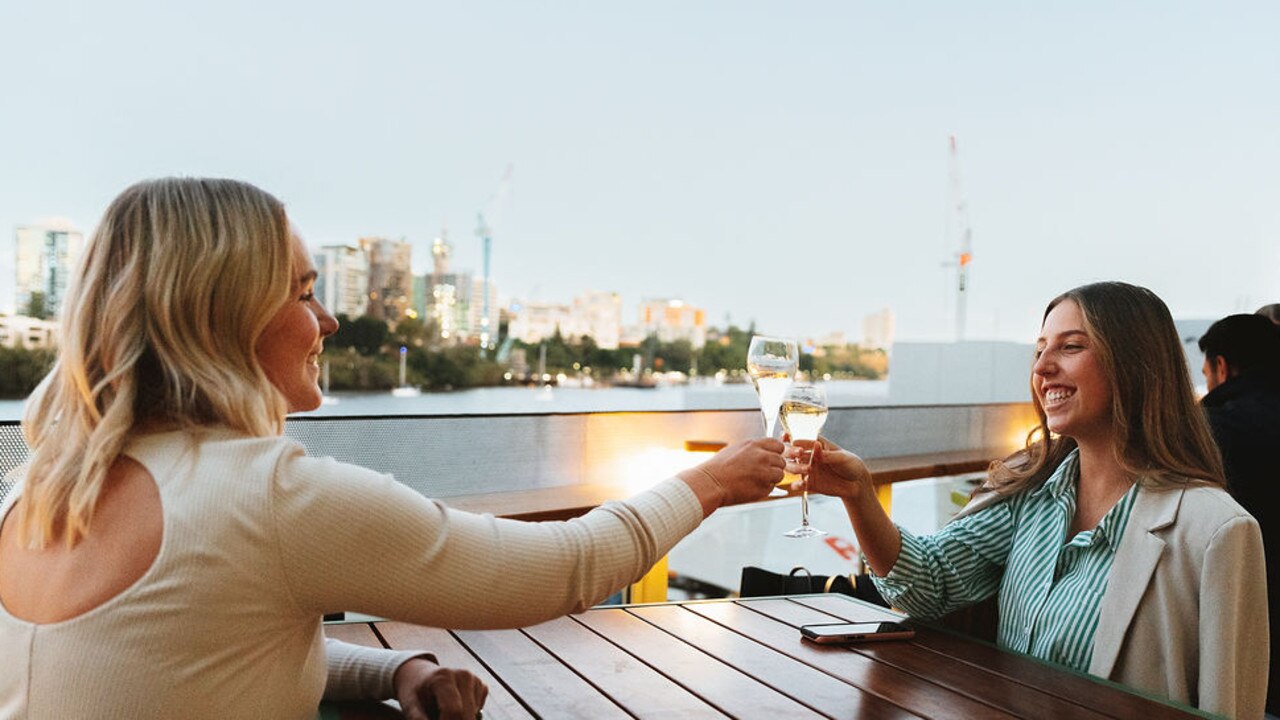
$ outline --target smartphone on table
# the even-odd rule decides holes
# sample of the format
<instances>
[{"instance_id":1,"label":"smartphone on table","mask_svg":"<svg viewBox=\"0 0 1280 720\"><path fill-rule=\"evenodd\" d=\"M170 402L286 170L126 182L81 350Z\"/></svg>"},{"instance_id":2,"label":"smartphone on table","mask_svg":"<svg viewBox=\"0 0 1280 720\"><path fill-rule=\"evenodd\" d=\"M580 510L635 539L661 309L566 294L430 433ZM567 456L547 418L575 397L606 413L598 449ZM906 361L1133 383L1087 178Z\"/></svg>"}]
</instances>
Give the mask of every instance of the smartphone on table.
<instances>
[{"instance_id":1,"label":"smartphone on table","mask_svg":"<svg viewBox=\"0 0 1280 720\"><path fill-rule=\"evenodd\" d=\"M843 622L805 625L801 627L801 634L804 639L820 644L845 644L884 640L907 639L914 636L914 631L901 622L873 621L871 622Z\"/></svg>"}]
</instances>

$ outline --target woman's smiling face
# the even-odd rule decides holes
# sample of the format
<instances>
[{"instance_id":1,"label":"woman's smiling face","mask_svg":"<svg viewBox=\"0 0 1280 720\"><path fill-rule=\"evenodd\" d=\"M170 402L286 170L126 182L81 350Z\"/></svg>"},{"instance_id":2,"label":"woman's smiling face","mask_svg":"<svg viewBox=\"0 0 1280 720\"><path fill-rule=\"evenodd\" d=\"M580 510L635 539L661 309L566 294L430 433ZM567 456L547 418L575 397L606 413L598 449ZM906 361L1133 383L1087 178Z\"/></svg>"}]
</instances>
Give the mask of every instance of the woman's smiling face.
<instances>
[{"instance_id":1,"label":"woman's smiling face","mask_svg":"<svg viewBox=\"0 0 1280 720\"><path fill-rule=\"evenodd\" d=\"M1033 368L1033 386L1037 400L1045 412L1049 429L1054 433L1078 440L1108 436L1112 430L1112 382L1106 373L1099 356L1096 340L1086 332L1083 314L1076 302L1068 299L1055 306L1046 317L1036 347L1036 358Z\"/></svg>"},{"instance_id":2,"label":"woman's smiling face","mask_svg":"<svg viewBox=\"0 0 1280 720\"><path fill-rule=\"evenodd\" d=\"M272 318L258 341L255 349L258 360L271 383L285 396L289 412L313 410L321 406L322 396L318 383L319 373L318 357L323 349L323 339L337 330L338 323L313 294L317 272L302 241L296 234L292 234L292 293L288 302Z\"/></svg>"}]
</instances>

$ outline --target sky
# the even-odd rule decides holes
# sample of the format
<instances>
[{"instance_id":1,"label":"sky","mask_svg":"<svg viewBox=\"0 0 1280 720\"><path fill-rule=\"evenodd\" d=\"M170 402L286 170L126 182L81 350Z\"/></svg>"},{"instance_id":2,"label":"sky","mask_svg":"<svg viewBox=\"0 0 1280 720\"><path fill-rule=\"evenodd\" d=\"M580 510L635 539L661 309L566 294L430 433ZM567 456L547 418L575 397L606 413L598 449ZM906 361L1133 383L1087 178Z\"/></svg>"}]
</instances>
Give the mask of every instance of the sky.
<instances>
[{"instance_id":1,"label":"sky","mask_svg":"<svg viewBox=\"0 0 1280 720\"><path fill-rule=\"evenodd\" d=\"M960 177L973 239L965 337L1030 341L1048 299L1086 281L1118 279L1151 287L1179 318L1213 318L1280 300L1280 4L1272 2L682 2L205 2L0 2L0 300L0 310L13 308L13 227L53 216L70 218L88 234L113 196L138 179L173 174L237 177L274 192L311 245L352 241L363 234L404 237L414 243L416 267L426 269L431 239L447 226L458 269L481 269L474 217L487 206L493 219L492 279L505 298L566 302L586 290L618 291L629 323L641 298L675 297L706 309L709 320L799 337L862 333L862 317L888 306L896 314L898 340L949 340L955 336L954 270L948 136L958 137ZM508 187L492 201L509 166Z\"/></svg>"}]
</instances>

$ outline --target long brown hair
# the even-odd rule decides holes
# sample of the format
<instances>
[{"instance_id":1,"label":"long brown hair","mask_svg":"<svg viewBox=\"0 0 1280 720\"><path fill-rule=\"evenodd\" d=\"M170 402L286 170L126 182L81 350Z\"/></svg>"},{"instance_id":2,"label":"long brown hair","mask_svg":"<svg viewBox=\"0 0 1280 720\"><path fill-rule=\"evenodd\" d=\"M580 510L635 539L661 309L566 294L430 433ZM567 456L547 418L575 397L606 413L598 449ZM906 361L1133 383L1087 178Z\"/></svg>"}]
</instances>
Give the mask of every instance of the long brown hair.
<instances>
[{"instance_id":1,"label":"long brown hair","mask_svg":"<svg viewBox=\"0 0 1280 720\"><path fill-rule=\"evenodd\" d=\"M245 182L216 179L169 178L140 182L121 193L108 208L76 269L63 311L57 364L31 396L22 428L33 453L25 477L18 533L28 546L41 549L57 538L73 546L88 530L107 472L141 422L160 427L188 427L219 423L254 436L281 432L286 403L265 375L254 353L255 344L274 313L287 302L290 291L291 257L289 227L283 205L271 195Z\"/></svg>"},{"instance_id":2,"label":"long brown hair","mask_svg":"<svg viewBox=\"0 0 1280 720\"><path fill-rule=\"evenodd\" d=\"M1101 364L1111 384L1111 404L1114 452L1119 466L1150 487L1168 487L1202 484L1226 486L1221 456L1193 392L1185 356L1170 313L1164 302L1150 290L1121 282L1100 282L1072 289L1050 301L1041 322L1061 303L1070 300L1080 308L1086 332L1094 342ZM1025 447L1007 459L993 463L985 486L1002 494L1011 494L1044 482L1076 446L1074 439L1051 434L1044 409L1033 387L1032 399L1040 424L1028 437Z\"/></svg>"}]
</instances>

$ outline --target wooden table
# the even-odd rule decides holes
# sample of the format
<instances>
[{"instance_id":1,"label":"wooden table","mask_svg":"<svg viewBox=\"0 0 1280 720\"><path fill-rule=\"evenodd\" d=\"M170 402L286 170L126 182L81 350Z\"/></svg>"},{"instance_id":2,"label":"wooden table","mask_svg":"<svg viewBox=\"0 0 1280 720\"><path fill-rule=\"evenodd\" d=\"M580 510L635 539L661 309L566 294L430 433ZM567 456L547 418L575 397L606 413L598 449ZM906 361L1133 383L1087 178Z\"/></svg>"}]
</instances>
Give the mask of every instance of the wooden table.
<instances>
[{"instance_id":1,"label":"wooden table","mask_svg":"<svg viewBox=\"0 0 1280 720\"><path fill-rule=\"evenodd\" d=\"M918 625L916 638L843 647L820 647L800 640L797 628L802 624L848 620L902 619L886 610L840 594L721 600L600 608L521 630L447 631L395 622L355 623L326 626L329 636L373 646L432 650L443 664L466 667L484 679L490 688L484 718L851 718L1191 718L1199 714L1130 693L1122 688L938 629ZM388 717L346 707L343 718Z\"/></svg>"}]
</instances>

